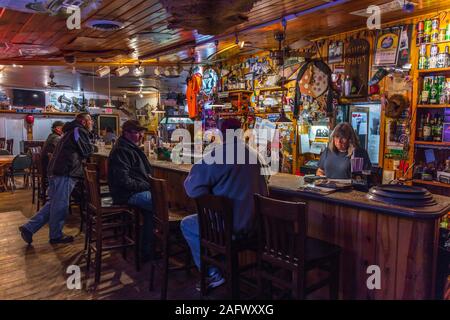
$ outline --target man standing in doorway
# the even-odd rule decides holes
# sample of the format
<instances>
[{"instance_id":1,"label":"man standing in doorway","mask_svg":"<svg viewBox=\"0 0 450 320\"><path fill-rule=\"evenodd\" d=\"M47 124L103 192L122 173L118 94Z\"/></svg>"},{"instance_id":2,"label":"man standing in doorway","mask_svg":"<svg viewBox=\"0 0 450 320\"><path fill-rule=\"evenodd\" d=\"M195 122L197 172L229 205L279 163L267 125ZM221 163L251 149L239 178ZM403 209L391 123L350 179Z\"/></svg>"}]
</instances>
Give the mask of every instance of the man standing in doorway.
<instances>
[{"instance_id":1,"label":"man standing in doorway","mask_svg":"<svg viewBox=\"0 0 450 320\"><path fill-rule=\"evenodd\" d=\"M87 113L79 113L74 120L63 127L64 134L56 146L48 167L49 184L48 191L49 201L24 225L19 228L23 240L29 244L32 244L32 236L43 226L47 223L49 224L49 236L51 244L64 243L68 243L73 241L73 236L63 235L63 228L68 209L71 194L78 180L84 178L83 171L82 162L90 156L94 150L90 140L90 132L93 127L93 122L91 116Z\"/></svg>"}]
</instances>

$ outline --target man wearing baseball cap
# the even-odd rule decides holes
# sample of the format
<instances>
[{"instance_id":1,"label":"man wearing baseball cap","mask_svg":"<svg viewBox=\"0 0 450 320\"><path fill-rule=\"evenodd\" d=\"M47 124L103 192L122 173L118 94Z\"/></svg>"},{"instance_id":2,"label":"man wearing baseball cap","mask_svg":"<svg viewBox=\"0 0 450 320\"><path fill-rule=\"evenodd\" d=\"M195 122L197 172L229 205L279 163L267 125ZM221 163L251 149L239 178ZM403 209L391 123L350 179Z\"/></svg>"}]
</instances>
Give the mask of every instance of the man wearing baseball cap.
<instances>
[{"instance_id":1,"label":"man wearing baseball cap","mask_svg":"<svg viewBox=\"0 0 450 320\"><path fill-rule=\"evenodd\" d=\"M144 136L146 128L140 125L139 121L135 120L128 120L122 126L122 134L115 143L109 157L108 181L112 198L115 204L129 204L140 208L144 216L144 223L141 235L142 235L141 256L143 261L147 261L151 258L152 230L152 201L148 176L151 172L150 164L145 154L139 147Z\"/></svg>"},{"instance_id":2,"label":"man wearing baseball cap","mask_svg":"<svg viewBox=\"0 0 450 320\"><path fill-rule=\"evenodd\" d=\"M61 121L55 121L52 125L52 131L47 138L42 149L41 154L42 176L43 180L43 184L42 189L45 191L48 185L47 170L49 160L49 154L53 154L57 144L61 138L63 131L62 129L65 123Z\"/></svg>"}]
</instances>

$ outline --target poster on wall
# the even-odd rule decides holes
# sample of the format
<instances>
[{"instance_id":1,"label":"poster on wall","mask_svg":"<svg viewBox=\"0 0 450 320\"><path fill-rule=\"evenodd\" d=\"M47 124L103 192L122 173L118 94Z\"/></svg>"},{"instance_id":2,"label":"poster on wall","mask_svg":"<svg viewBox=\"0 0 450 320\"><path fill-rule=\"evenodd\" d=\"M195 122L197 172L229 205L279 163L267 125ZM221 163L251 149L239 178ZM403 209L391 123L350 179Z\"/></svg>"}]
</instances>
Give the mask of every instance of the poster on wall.
<instances>
[{"instance_id":1,"label":"poster on wall","mask_svg":"<svg viewBox=\"0 0 450 320\"><path fill-rule=\"evenodd\" d=\"M344 45L342 41L333 41L329 43L328 50L328 62L329 64L340 63L343 61Z\"/></svg>"},{"instance_id":2,"label":"poster on wall","mask_svg":"<svg viewBox=\"0 0 450 320\"><path fill-rule=\"evenodd\" d=\"M345 74L349 76L352 81L352 86L356 90L352 91L352 96L358 96L363 97L367 96L368 92L368 87L367 89L369 67L370 45L368 41L364 39L352 39L349 43L345 50Z\"/></svg>"},{"instance_id":3,"label":"poster on wall","mask_svg":"<svg viewBox=\"0 0 450 320\"><path fill-rule=\"evenodd\" d=\"M374 62L374 66L383 66L396 65L397 63L399 45L400 31L398 28L396 32L379 33L376 43Z\"/></svg>"}]
</instances>

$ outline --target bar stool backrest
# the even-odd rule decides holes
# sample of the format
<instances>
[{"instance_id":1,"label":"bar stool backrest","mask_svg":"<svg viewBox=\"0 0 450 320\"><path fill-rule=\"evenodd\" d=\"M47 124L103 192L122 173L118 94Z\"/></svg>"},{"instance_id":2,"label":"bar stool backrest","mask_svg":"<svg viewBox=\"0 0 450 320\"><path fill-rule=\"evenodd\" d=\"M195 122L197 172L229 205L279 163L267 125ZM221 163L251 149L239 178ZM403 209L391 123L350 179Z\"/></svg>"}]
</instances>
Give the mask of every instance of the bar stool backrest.
<instances>
[{"instance_id":1,"label":"bar stool backrest","mask_svg":"<svg viewBox=\"0 0 450 320\"><path fill-rule=\"evenodd\" d=\"M285 267L292 270L298 267L303 268L305 261L305 247L307 235L307 219L306 215L307 207L305 203L299 202L291 202L278 200L255 194L255 207L258 223L259 256L264 260L281 267Z\"/></svg>"},{"instance_id":2,"label":"bar stool backrest","mask_svg":"<svg viewBox=\"0 0 450 320\"><path fill-rule=\"evenodd\" d=\"M6 138L0 138L0 149L5 149L6 145Z\"/></svg>"},{"instance_id":3,"label":"bar stool backrest","mask_svg":"<svg viewBox=\"0 0 450 320\"><path fill-rule=\"evenodd\" d=\"M150 186L152 194L152 199L154 211L153 219L154 223L154 229L157 235L167 235L169 231L169 211L167 195L167 182L163 179L159 179L149 176Z\"/></svg>"},{"instance_id":4,"label":"bar stool backrest","mask_svg":"<svg viewBox=\"0 0 450 320\"><path fill-rule=\"evenodd\" d=\"M91 170L87 167L84 168L84 169L86 185L89 196L87 200L88 200L88 205L91 209L96 211L100 209L101 209L101 198L97 172L96 170Z\"/></svg>"},{"instance_id":5,"label":"bar stool backrest","mask_svg":"<svg viewBox=\"0 0 450 320\"><path fill-rule=\"evenodd\" d=\"M10 155L9 151L5 149L0 149L0 155Z\"/></svg>"},{"instance_id":6,"label":"bar stool backrest","mask_svg":"<svg viewBox=\"0 0 450 320\"><path fill-rule=\"evenodd\" d=\"M217 250L222 253L227 253L224 251L231 249L233 221L233 204L231 200L225 197L210 195L205 195L195 199L197 207L200 233L201 245L208 249Z\"/></svg>"}]
</instances>

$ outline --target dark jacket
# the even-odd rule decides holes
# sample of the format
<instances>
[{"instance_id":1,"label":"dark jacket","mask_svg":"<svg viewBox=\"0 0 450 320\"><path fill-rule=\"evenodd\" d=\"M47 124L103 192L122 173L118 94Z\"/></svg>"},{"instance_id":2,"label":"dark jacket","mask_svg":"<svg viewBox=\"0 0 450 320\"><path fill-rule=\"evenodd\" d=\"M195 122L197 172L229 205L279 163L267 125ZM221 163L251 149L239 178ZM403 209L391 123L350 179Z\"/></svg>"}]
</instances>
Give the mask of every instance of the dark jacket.
<instances>
[{"instance_id":1,"label":"dark jacket","mask_svg":"<svg viewBox=\"0 0 450 320\"><path fill-rule=\"evenodd\" d=\"M90 139L90 135L87 129L82 126L78 121L74 120L63 127L64 134L56 146L48 167L48 175L51 176L70 176L68 177L83 179L84 175L82 165L82 161L88 158L94 152L94 147L91 143Z\"/></svg>"},{"instance_id":2,"label":"dark jacket","mask_svg":"<svg viewBox=\"0 0 450 320\"><path fill-rule=\"evenodd\" d=\"M116 142L109 156L108 173L108 181L112 198L116 204L123 204L127 203L130 197L134 194L141 192L150 190L150 186L148 176L151 172L151 166L144 152L137 146L122 136L121 135Z\"/></svg>"},{"instance_id":3,"label":"dark jacket","mask_svg":"<svg viewBox=\"0 0 450 320\"><path fill-rule=\"evenodd\" d=\"M54 132L52 132L47 138L46 142L45 142L41 152L41 156L42 174L46 182L47 176L47 170L49 163L49 158L48 154L51 153L53 154L55 150L57 144L61 138L61 136Z\"/></svg>"}]
</instances>

